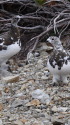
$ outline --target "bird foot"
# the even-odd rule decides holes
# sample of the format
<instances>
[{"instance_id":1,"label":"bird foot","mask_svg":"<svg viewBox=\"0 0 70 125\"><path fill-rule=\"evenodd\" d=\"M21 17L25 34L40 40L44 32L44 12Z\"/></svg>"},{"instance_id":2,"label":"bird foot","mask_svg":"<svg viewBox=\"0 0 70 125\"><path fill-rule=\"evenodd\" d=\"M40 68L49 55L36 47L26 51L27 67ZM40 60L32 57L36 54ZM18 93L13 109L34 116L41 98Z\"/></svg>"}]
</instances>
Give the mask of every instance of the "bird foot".
<instances>
[{"instance_id":1,"label":"bird foot","mask_svg":"<svg viewBox=\"0 0 70 125\"><path fill-rule=\"evenodd\" d=\"M68 81L63 81L65 82L61 81L57 82L53 81L53 82L49 84L52 86L59 86L64 87L62 86L67 85L69 81L67 80Z\"/></svg>"}]
</instances>

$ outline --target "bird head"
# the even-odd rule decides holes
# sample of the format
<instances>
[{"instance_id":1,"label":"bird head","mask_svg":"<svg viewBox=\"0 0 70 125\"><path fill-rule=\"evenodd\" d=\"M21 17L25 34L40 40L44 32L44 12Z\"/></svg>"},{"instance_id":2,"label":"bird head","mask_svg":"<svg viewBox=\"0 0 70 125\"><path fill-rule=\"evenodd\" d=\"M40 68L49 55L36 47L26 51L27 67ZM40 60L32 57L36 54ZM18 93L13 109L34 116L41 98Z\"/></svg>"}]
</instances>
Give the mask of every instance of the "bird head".
<instances>
[{"instance_id":1,"label":"bird head","mask_svg":"<svg viewBox=\"0 0 70 125\"><path fill-rule=\"evenodd\" d=\"M15 15L12 19L11 24L15 26L17 26L19 21L20 21L21 18L18 14L16 17Z\"/></svg>"},{"instance_id":2,"label":"bird head","mask_svg":"<svg viewBox=\"0 0 70 125\"><path fill-rule=\"evenodd\" d=\"M53 47L58 49L59 48L63 48L61 42L59 38L55 36L51 36L47 39L47 43L50 43Z\"/></svg>"}]
</instances>

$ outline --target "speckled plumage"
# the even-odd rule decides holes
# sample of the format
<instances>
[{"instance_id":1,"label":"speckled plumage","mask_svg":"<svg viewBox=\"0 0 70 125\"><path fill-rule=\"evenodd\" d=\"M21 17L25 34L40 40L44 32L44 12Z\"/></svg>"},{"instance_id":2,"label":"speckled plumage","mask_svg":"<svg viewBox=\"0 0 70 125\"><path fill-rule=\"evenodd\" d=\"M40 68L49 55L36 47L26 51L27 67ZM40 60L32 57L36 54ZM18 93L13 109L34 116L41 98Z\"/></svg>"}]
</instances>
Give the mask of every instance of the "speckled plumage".
<instances>
[{"instance_id":1,"label":"speckled plumage","mask_svg":"<svg viewBox=\"0 0 70 125\"><path fill-rule=\"evenodd\" d=\"M70 72L70 56L64 49L59 38L54 36L52 36L48 38L47 41L51 43L53 46L53 51L49 57L47 64L49 70L53 75L53 83L60 83L58 82L68 83L67 76Z\"/></svg>"},{"instance_id":2,"label":"speckled plumage","mask_svg":"<svg viewBox=\"0 0 70 125\"><path fill-rule=\"evenodd\" d=\"M10 30L5 34L1 35L0 38L0 66L1 68L3 64L4 67L3 62L5 64L10 58L18 53L21 49L20 33L18 27L16 26L18 19L19 18L14 18L12 23L11 26Z\"/></svg>"}]
</instances>

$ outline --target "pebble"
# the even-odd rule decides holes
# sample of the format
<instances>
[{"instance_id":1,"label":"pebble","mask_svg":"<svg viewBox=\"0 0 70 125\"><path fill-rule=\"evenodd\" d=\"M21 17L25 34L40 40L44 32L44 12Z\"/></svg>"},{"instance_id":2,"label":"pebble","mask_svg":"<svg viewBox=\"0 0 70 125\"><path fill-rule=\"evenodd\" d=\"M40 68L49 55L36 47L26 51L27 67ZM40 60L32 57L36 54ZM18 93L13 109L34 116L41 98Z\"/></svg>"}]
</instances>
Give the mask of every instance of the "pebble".
<instances>
[{"instance_id":1,"label":"pebble","mask_svg":"<svg viewBox=\"0 0 70 125\"><path fill-rule=\"evenodd\" d=\"M43 64L43 60L41 59L39 59L37 63L37 67L38 69L42 69L44 67Z\"/></svg>"},{"instance_id":2,"label":"pebble","mask_svg":"<svg viewBox=\"0 0 70 125\"><path fill-rule=\"evenodd\" d=\"M53 106L52 111L57 112L58 110L59 109L55 106Z\"/></svg>"},{"instance_id":3,"label":"pebble","mask_svg":"<svg viewBox=\"0 0 70 125\"><path fill-rule=\"evenodd\" d=\"M5 82L3 83L12 83L20 81L19 80L19 75L14 75L16 76L8 76L1 79Z\"/></svg>"},{"instance_id":4,"label":"pebble","mask_svg":"<svg viewBox=\"0 0 70 125\"><path fill-rule=\"evenodd\" d=\"M59 107L58 110L60 112L66 112L68 109L68 107Z\"/></svg>"},{"instance_id":5,"label":"pebble","mask_svg":"<svg viewBox=\"0 0 70 125\"><path fill-rule=\"evenodd\" d=\"M23 124L20 120L16 120L14 123L14 124L19 125L23 125Z\"/></svg>"},{"instance_id":6,"label":"pebble","mask_svg":"<svg viewBox=\"0 0 70 125\"><path fill-rule=\"evenodd\" d=\"M70 125L70 118L68 121L68 125Z\"/></svg>"},{"instance_id":7,"label":"pebble","mask_svg":"<svg viewBox=\"0 0 70 125\"><path fill-rule=\"evenodd\" d=\"M68 108L69 107L58 107L58 108L55 106L53 106L52 111L57 112L57 111L60 112L66 112Z\"/></svg>"},{"instance_id":8,"label":"pebble","mask_svg":"<svg viewBox=\"0 0 70 125\"><path fill-rule=\"evenodd\" d=\"M48 101L50 102L50 98L48 94L46 94L43 90L37 89L38 90L34 90L31 94L33 98L38 99L44 104Z\"/></svg>"},{"instance_id":9,"label":"pebble","mask_svg":"<svg viewBox=\"0 0 70 125\"><path fill-rule=\"evenodd\" d=\"M3 123L1 119L0 120L0 125L3 125Z\"/></svg>"},{"instance_id":10,"label":"pebble","mask_svg":"<svg viewBox=\"0 0 70 125\"><path fill-rule=\"evenodd\" d=\"M15 108L16 107L23 106L29 101L27 100L16 99L11 105L11 107Z\"/></svg>"},{"instance_id":11,"label":"pebble","mask_svg":"<svg viewBox=\"0 0 70 125\"><path fill-rule=\"evenodd\" d=\"M39 52L35 52L34 55L35 57L39 57L40 55L40 53Z\"/></svg>"},{"instance_id":12,"label":"pebble","mask_svg":"<svg viewBox=\"0 0 70 125\"><path fill-rule=\"evenodd\" d=\"M32 100L32 101L27 103L26 106L33 106L31 105L36 106L40 105L40 101L37 99L36 99Z\"/></svg>"},{"instance_id":13,"label":"pebble","mask_svg":"<svg viewBox=\"0 0 70 125\"><path fill-rule=\"evenodd\" d=\"M46 76L42 76L41 79L46 80L49 78Z\"/></svg>"}]
</instances>

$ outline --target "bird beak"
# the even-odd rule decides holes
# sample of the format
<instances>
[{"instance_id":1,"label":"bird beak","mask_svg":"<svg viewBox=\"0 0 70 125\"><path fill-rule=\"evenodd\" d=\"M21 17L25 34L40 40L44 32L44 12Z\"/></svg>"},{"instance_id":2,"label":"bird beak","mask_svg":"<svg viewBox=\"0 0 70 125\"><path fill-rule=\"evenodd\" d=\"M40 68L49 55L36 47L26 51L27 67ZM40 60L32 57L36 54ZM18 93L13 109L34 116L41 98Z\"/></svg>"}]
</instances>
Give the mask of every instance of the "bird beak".
<instances>
[{"instance_id":1,"label":"bird beak","mask_svg":"<svg viewBox=\"0 0 70 125\"><path fill-rule=\"evenodd\" d=\"M51 41L48 37L47 42L51 43Z\"/></svg>"},{"instance_id":2,"label":"bird beak","mask_svg":"<svg viewBox=\"0 0 70 125\"><path fill-rule=\"evenodd\" d=\"M53 47L53 46L50 39L48 38L46 41L47 45Z\"/></svg>"}]
</instances>

